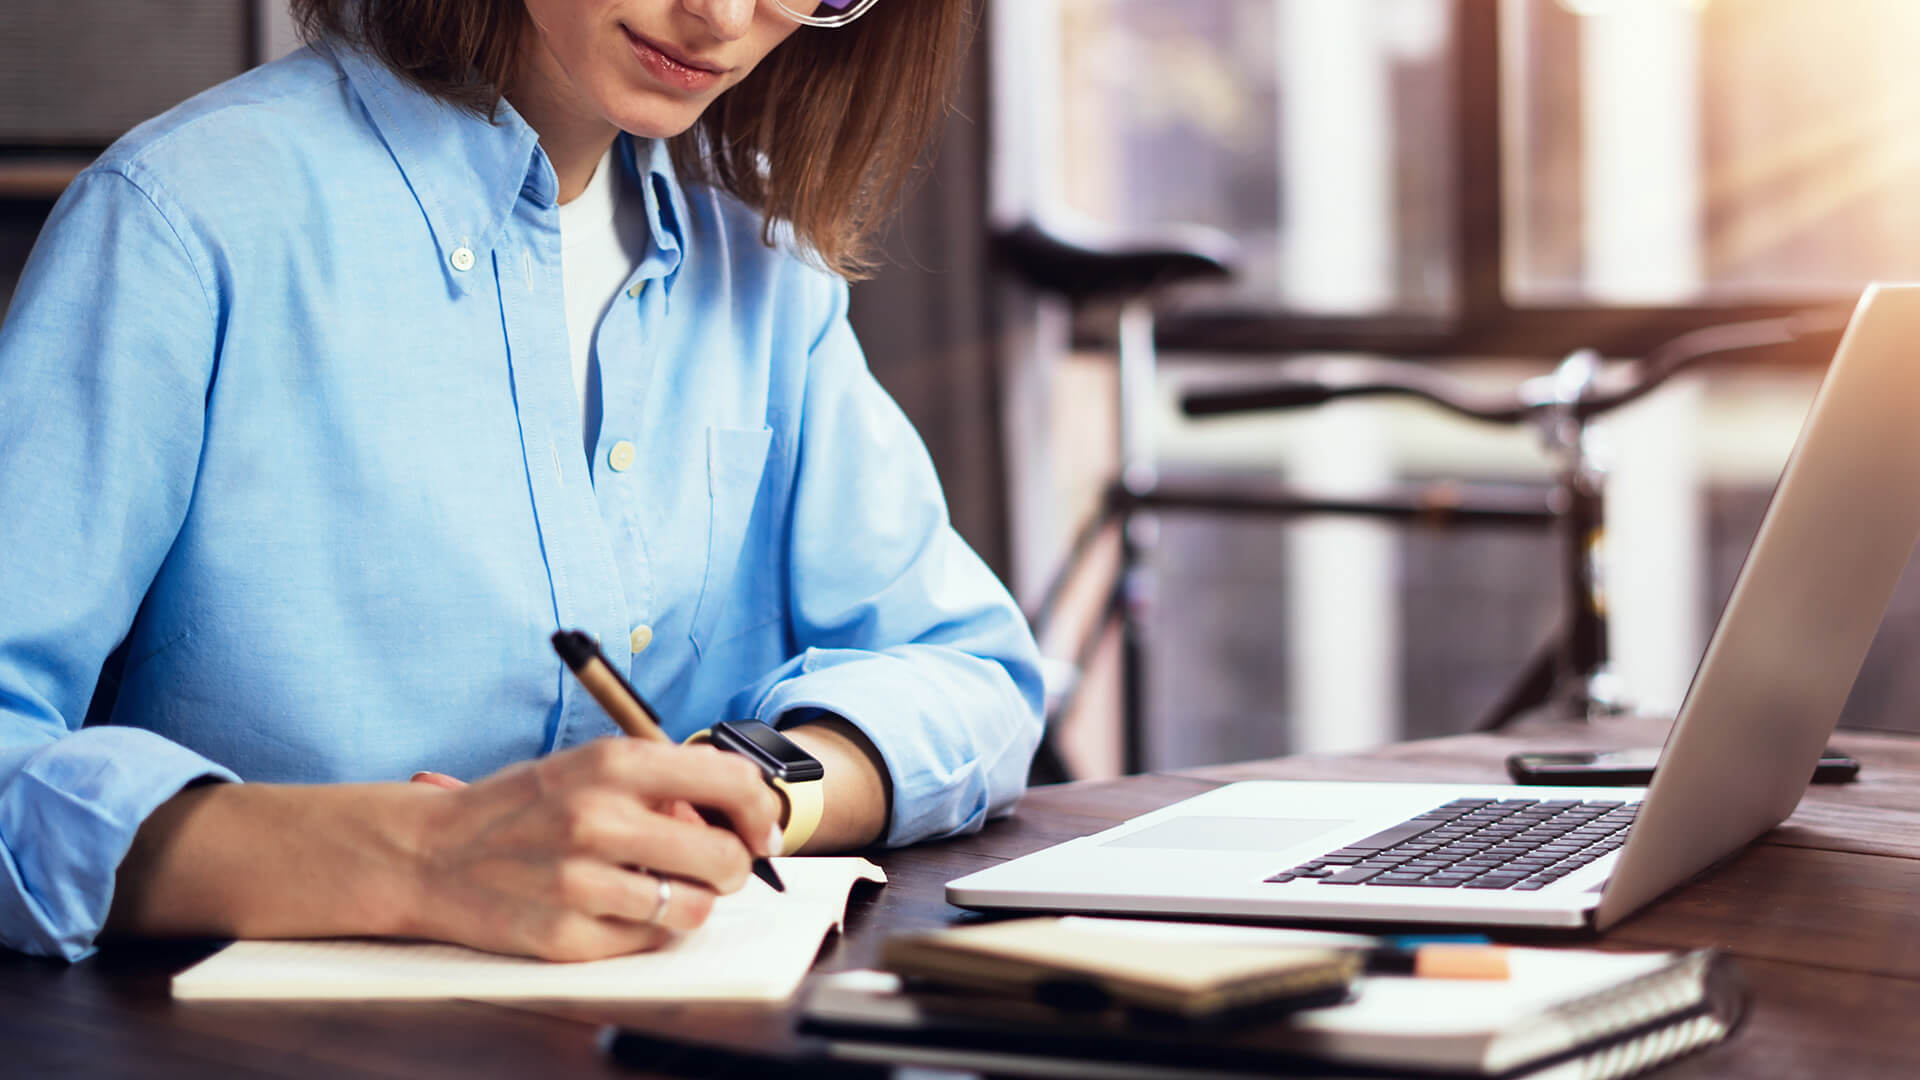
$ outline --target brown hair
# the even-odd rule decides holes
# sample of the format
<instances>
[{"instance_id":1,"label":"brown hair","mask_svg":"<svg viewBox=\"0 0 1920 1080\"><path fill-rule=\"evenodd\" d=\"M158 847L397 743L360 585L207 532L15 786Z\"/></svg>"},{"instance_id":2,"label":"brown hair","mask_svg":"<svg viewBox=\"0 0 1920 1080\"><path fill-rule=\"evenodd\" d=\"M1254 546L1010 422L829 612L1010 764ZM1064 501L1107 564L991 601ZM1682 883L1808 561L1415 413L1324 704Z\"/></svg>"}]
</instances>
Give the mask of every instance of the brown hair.
<instances>
[{"instance_id":1,"label":"brown hair","mask_svg":"<svg viewBox=\"0 0 1920 1080\"><path fill-rule=\"evenodd\" d=\"M884 0L849 26L833 29L800 28L761 62L745 80L722 95L688 131L670 141L671 157L684 180L716 185L762 213L762 239L772 245L777 221L788 222L801 247L830 269L850 277L863 276L872 269L871 242L875 229L905 191L920 155L940 127L958 74L969 31L968 0ZM510 81L528 19L523 0L292 0L292 10L308 38L331 38L363 47L401 76L435 97L490 117Z\"/></svg>"}]
</instances>

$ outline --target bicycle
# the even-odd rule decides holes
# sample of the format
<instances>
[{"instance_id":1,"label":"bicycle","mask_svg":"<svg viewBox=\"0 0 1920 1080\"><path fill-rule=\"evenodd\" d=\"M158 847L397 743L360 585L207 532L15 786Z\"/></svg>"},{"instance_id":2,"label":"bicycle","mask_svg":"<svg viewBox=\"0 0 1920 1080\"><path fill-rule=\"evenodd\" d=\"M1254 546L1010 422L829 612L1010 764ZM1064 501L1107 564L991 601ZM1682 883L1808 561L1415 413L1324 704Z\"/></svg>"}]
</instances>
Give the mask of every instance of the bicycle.
<instances>
[{"instance_id":1,"label":"bicycle","mask_svg":"<svg viewBox=\"0 0 1920 1080\"><path fill-rule=\"evenodd\" d=\"M1120 469L1107 485L1098 511L1079 528L1038 602L1027 613L1037 632L1045 632L1069 584L1106 530L1118 526L1122 554L1099 614L1078 640L1072 663L1082 672L1116 620L1122 631L1122 771L1145 770L1145 620L1152 601L1150 528L1140 527L1147 515L1171 511L1275 516L1348 515L1441 529L1471 526L1554 528L1559 532L1562 624L1535 652L1475 727L1493 731L1544 705L1585 720L1625 710L1628 697L1608 670L1604 584L1599 571L1605 514L1605 471L1593 452L1589 424L1594 418L1634 402L1709 358L1837 336L1846 314L1825 309L1703 328L1673 338L1635 363L1607 369L1593 350L1575 350L1549 372L1497 393L1480 390L1433 366L1396 360L1291 361L1280 377L1256 384L1185 391L1180 397L1182 412L1193 418L1300 409L1348 398L1405 396L1480 424L1534 426L1554 464L1554 483L1538 496L1495 485L1446 481L1397 486L1363 498L1326 496L1275 482L1258 487L1159 478L1143 426L1155 372L1150 294L1166 284L1231 274L1231 242L1197 229L1129 243L1112 236L1090 242L1030 223L995 237L1002 260L1031 285L1075 301L1119 297ZM1035 780L1064 779L1069 774L1049 737L1036 764ZM1076 691L1069 691L1050 707L1049 723L1071 711Z\"/></svg>"}]
</instances>

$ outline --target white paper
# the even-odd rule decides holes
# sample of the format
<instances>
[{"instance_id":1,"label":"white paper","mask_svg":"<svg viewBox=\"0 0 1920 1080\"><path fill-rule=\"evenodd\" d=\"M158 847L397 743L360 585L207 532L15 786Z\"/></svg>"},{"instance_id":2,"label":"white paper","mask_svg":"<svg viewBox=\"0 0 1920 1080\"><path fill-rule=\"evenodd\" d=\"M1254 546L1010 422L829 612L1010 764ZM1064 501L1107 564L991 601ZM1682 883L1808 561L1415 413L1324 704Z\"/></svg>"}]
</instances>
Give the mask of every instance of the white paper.
<instances>
[{"instance_id":1,"label":"white paper","mask_svg":"<svg viewBox=\"0 0 1920 1080\"><path fill-rule=\"evenodd\" d=\"M462 998L484 1000L547 999L647 1001L781 1001L791 996L811 966L829 929L840 927L852 884L859 879L885 883L885 874L871 862L857 857L773 859L788 891L779 894L755 877L739 892L719 898L707 923L659 951L581 963L560 963L488 953L453 945L362 939L237 942L172 979L173 996L182 999L333 999L366 1000Z\"/></svg>"}]
</instances>

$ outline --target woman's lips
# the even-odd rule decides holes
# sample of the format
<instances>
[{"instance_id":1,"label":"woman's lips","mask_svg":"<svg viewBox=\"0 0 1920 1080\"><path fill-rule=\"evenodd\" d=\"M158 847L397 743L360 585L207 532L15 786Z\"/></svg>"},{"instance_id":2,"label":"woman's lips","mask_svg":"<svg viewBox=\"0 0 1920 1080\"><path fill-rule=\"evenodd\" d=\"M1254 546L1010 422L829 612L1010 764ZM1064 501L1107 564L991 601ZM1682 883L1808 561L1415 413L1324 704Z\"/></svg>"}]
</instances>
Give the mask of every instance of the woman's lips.
<instances>
[{"instance_id":1,"label":"woman's lips","mask_svg":"<svg viewBox=\"0 0 1920 1080\"><path fill-rule=\"evenodd\" d=\"M640 63L654 78L670 87L691 92L703 91L711 88L722 79L724 72L692 64L679 59L623 26L629 44Z\"/></svg>"}]
</instances>

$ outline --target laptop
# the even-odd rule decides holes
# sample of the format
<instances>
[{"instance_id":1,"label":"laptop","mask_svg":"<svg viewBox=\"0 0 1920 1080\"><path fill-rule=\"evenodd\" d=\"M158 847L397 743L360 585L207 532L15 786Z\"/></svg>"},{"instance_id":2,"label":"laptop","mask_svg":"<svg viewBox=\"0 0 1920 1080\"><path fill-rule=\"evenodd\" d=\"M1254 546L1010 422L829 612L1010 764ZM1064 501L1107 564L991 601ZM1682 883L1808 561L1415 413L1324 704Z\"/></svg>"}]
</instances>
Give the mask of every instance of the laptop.
<instances>
[{"instance_id":1,"label":"laptop","mask_svg":"<svg viewBox=\"0 0 1920 1080\"><path fill-rule=\"evenodd\" d=\"M1855 309L1646 788L1265 781L1236 782L1089 835L948 882L946 899L961 907L1269 919L1604 929L1750 842L1793 812L1834 726L1920 533L1920 285L1869 286Z\"/></svg>"}]
</instances>

